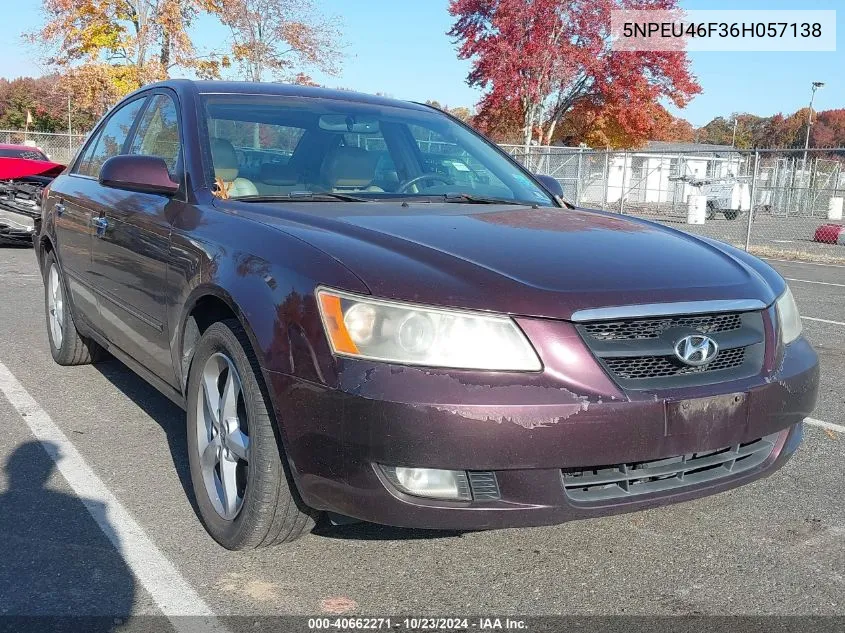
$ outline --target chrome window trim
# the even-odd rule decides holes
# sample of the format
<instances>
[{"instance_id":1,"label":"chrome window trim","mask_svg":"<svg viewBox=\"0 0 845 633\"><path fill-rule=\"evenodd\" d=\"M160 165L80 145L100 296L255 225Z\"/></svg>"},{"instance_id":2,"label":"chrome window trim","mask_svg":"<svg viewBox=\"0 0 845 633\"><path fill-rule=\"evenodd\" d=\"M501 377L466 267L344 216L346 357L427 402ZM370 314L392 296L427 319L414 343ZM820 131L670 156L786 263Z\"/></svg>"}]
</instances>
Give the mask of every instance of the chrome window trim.
<instances>
[{"instance_id":1,"label":"chrome window trim","mask_svg":"<svg viewBox=\"0 0 845 633\"><path fill-rule=\"evenodd\" d=\"M763 310L768 306L762 301L754 299L746 300L721 300L678 302L619 306L574 311L571 317L572 322L581 322L671 316L702 314L725 312L739 312Z\"/></svg>"}]
</instances>

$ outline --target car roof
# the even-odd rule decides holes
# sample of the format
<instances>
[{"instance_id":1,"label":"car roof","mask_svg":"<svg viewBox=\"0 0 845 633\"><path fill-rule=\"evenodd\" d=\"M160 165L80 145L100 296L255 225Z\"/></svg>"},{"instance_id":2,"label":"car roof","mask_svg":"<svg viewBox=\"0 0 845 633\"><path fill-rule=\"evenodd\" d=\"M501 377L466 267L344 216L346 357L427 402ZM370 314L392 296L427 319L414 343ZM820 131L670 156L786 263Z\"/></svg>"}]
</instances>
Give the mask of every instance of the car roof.
<instances>
[{"instance_id":1,"label":"car roof","mask_svg":"<svg viewBox=\"0 0 845 633\"><path fill-rule=\"evenodd\" d=\"M315 98L389 106L430 112L433 108L422 104L380 96L345 90L271 82L254 82L203 80L172 79L145 86L143 90L159 87L168 87L177 91L192 90L200 94L242 94Z\"/></svg>"}]
</instances>

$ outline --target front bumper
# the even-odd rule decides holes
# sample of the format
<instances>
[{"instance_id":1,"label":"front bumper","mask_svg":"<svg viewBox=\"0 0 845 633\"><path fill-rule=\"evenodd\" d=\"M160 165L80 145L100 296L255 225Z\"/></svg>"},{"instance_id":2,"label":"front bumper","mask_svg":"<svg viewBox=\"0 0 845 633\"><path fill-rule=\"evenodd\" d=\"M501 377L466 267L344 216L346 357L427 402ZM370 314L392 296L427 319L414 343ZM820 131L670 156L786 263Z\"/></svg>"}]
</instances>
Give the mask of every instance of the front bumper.
<instances>
[{"instance_id":1,"label":"front bumper","mask_svg":"<svg viewBox=\"0 0 845 633\"><path fill-rule=\"evenodd\" d=\"M445 529L480 529L551 524L679 502L723 491L768 475L785 463L801 442L802 420L812 412L817 398L819 372L817 356L805 339L799 339L773 360L771 370L750 379L663 394L633 393L579 395L548 383L548 375L513 385L513 377L471 372L449 372L339 360L340 389L333 389L287 375L267 373L283 438L299 490L307 505L373 522L406 527ZM771 454L754 468L741 473L665 491L586 504L573 501L564 490L561 469L596 467L668 458L746 443L771 435L777 436ZM497 501L450 502L415 498L395 490L378 472L374 464L495 472L501 496Z\"/></svg>"},{"instance_id":2,"label":"front bumper","mask_svg":"<svg viewBox=\"0 0 845 633\"><path fill-rule=\"evenodd\" d=\"M32 244L36 230L35 223L35 219L29 215L15 212L7 208L0 207L0 242L11 242L23 244Z\"/></svg>"}]
</instances>

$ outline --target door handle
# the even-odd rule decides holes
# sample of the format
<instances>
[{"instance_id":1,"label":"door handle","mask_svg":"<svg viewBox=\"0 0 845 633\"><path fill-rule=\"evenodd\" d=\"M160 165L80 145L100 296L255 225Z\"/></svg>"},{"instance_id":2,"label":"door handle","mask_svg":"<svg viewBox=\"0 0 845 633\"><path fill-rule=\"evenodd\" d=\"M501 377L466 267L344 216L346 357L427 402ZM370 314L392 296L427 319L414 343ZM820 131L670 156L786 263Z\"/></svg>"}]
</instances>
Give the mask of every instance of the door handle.
<instances>
[{"instance_id":1,"label":"door handle","mask_svg":"<svg viewBox=\"0 0 845 633\"><path fill-rule=\"evenodd\" d=\"M61 217L63 214L65 210L65 206L63 203L59 202L54 205L54 209L57 215Z\"/></svg>"},{"instance_id":2,"label":"door handle","mask_svg":"<svg viewBox=\"0 0 845 633\"><path fill-rule=\"evenodd\" d=\"M96 228L96 235L99 237L103 237L108 227L108 221L105 217L99 216L92 219L92 223Z\"/></svg>"}]
</instances>

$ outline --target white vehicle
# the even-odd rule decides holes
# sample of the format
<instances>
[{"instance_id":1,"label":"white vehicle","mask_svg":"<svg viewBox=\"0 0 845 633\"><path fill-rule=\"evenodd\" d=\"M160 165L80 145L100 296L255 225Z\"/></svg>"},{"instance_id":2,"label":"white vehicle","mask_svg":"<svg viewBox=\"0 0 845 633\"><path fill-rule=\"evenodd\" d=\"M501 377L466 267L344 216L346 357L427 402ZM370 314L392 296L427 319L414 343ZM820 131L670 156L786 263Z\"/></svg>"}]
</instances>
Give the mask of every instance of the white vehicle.
<instances>
[{"instance_id":1,"label":"white vehicle","mask_svg":"<svg viewBox=\"0 0 845 633\"><path fill-rule=\"evenodd\" d=\"M707 199L707 219L715 219L717 213L723 213L725 218L729 220L735 220L741 213L750 211L751 205L750 187L748 183L735 180L721 181L711 182L700 185L700 191Z\"/></svg>"},{"instance_id":2,"label":"white vehicle","mask_svg":"<svg viewBox=\"0 0 845 633\"><path fill-rule=\"evenodd\" d=\"M707 220L715 219L718 213L722 213L727 220L734 220L744 212L750 212L751 205L750 185L746 182L731 176L727 178L715 180L704 180L686 176L673 179L683 181L698 189L701 195L707 198Z\"/></svg>"}]
</instances>

